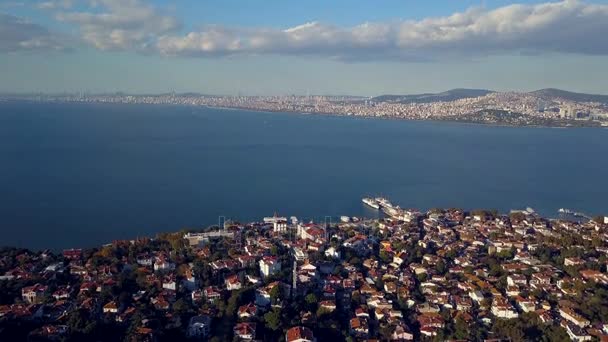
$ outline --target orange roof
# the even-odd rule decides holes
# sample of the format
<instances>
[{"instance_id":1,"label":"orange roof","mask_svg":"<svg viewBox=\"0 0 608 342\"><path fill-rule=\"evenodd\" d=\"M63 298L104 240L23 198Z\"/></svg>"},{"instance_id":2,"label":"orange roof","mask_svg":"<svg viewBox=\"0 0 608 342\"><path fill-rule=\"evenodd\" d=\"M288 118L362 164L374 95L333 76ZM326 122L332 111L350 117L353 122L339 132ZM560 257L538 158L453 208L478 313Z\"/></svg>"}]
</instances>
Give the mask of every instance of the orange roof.
<instances>
[{"instance_id":1,"label":"orange roof","mask_svg":"<svg viewBox=\"0 0 608 342\"><path fill-rule=\"evenodd\" d=\"M287 342L294 341L301 339L311 340L311 342L314 338L313 332L308 328L300 326L295 327L291 328L287 331L286 338Z\"/></svg>"}]
</instances>

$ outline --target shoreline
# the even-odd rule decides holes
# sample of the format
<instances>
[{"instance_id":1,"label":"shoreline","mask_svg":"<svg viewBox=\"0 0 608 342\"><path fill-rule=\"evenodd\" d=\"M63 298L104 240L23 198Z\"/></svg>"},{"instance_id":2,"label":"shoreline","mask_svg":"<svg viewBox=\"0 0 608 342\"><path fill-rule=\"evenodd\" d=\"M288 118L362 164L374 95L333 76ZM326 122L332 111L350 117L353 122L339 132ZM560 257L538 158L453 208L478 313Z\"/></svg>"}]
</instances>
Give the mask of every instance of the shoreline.
<instances>
[{"instance_id":1,"label":"shoreline","mask_svg":"<svg viewBox=\"0 0 608 342\"><path fill-rule=\"evenodd\" d=\"M439 122L494 127L527 128L549 128L572 129L587 129L591 128L608 129L608 123L605 125L594 125L584 124L576 126L572 125L562 125L512 124L496 122L480 122L472 120L466 120L435 118L425 118L425 119L401 117L363 115L353 115L325 112L308 112L284 110L278 110L255 108L236 106L220 106L192 104L166 103L125 102L93 101L48 100L20 99L0 99L0 102L20 102L43 103L82 104L130 105L168 106L172 106L196 108L203 108L236 111L239 110L253 112L279 114L297 115L304 116L308 115L351 118L368 120L373 119L402 121L423 122L435 123ZM580 121L582 124L586 121Z\"/></svg>"}]
</instances>

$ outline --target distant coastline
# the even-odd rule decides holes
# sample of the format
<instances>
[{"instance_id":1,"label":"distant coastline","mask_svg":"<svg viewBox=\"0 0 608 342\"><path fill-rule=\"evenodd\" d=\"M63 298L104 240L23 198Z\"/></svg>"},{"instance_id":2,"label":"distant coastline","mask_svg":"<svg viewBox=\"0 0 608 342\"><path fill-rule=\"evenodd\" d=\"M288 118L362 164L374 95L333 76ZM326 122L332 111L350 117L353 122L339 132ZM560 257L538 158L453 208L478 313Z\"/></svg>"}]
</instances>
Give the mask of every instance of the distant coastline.
<instances>
[{"instance_id":1,"label":"distant coastline","mask_svg":"<svg viewBox=\"0 0 608 342\"><path fill-rule=\"evenodd\" d=\"M0 98L0 101L23 101L57 103L123 104L142 105L160 105L198 107L226 110L242 110L254 112L273 113L281 113L297 115L312 115L346 117L366 119L378 119L412 121L444 122L502 127L558 128L608 128L608 121L604 122L592 120L579 120L544 118L537 118L524 114L499 110L482 110L476 113L460 115L448 115L441 117L417 117L391 116L375 114L363 115L317 110L308 112L297 109L291 110L287 108L274 109L270 108L260 108L252 106L226 105L219 105L204 103L183 103L178 101L172 102L161 101L152 103L144 100L137 100L137 96L128 96L124 98L120 97L109 100L87 100L63 97L37 98L28 97L22 98Z\"/></svg>"}]
</instances>

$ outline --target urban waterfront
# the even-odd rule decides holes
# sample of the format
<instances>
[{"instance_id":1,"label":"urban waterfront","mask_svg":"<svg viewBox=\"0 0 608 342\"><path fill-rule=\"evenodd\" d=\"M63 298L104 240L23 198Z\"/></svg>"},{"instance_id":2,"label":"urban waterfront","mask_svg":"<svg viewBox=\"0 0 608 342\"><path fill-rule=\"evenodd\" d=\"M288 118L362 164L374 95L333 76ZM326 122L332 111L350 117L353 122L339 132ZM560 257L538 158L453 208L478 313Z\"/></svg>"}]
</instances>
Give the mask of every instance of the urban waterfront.
<instances>
[{"instance_id":1,"label":"urban waterfront","mask_svg":"<svg viewBox=\"0 0 608 342\"><path fill-rule=\"evenodd\" d=\"M402 121L155 105L98 104L13 102L0 102L0 230L4 236L0 244L40 249L95 246L112 240L154 235L159 232L214 225L221 215L246 222L260 218L260 213L288 215L318 219L327 216L368 216L376 214L364 207L359 198L368 195L385 195L404 207L414 207L423 210L435 207L494 208L502 211L529 206L546 216L557 216L557 210L563 207L583 211L590 215L606 214L608 131L594 128L569 129L502 127L419 121Z\"/></svg>"}]
</instances>

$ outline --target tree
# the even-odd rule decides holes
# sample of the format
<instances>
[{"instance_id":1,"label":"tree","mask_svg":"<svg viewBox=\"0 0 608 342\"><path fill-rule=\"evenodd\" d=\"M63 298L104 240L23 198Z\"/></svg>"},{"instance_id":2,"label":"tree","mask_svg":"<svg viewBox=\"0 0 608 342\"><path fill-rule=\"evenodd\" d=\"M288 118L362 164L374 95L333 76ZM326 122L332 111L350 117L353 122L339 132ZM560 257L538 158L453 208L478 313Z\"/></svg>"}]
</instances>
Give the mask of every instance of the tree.
<instances>
[{"instance_id":1,"label":"tree","mask_svg":"<svg viewBox=\"0 0 608 342\"><path fill-rule=\"evenodd\" d=\"M454 337L457 339L464 340L468 340L470 337L470 332L468 324L459 316L455 318L454 327Z\"/></svg>"},{"instance_id":2,"label":"tree","mask_svg":"<svg viewBox=\"0 0 608 342\"><path fill-rule=\"evenodd\" d=\"M316 309L317 305L318 299L315 294L311 293L310 293L305 297L305 301L307 305L308 310L314 311Z\"/></svg>"},{"instance_id":3,"label":"tree","mask_svg":"<svg viewBox=\"0 0 608 342\"><path fill-rule=\"evenodd\" d=\"M190 311L190 306L188 302L186 302L183 298L179 298L172 306L173 310L176 314L182 316L186 314Z\"/></svg>"},{"instance_id":4,"label":"tree","mask_svg":"<svg viewBox=\"0 0 608 342\"><path fill-rule=\"evenodd\" d=\"M276 331L280 328L281 324L281 310L276 308L264 314L264 320L267 328L272 329L270 330Z\"/></svg>"},{"instance_id":5,"label":"tree","mask_svg":"<svg viewBox=\"0 0 608 342\"><path fill-rule=\"evenodd\" d=\"M281 292L280 285L276 285L278 286L274 286L270 291L270 296L273 303L275 303L279 300L281 296Z\"/></svg>"},{"instance_id":6,"label":"tree","mask_svg":"<svg viewBox=\"0 0 608 342\"><path fill-rule=\"evenodd\" d=\"M439 260L435 267L437 272L441 275L445 274L447 272L447 268L445 263L443 260Z\"/></svg>"}]
</instances>

